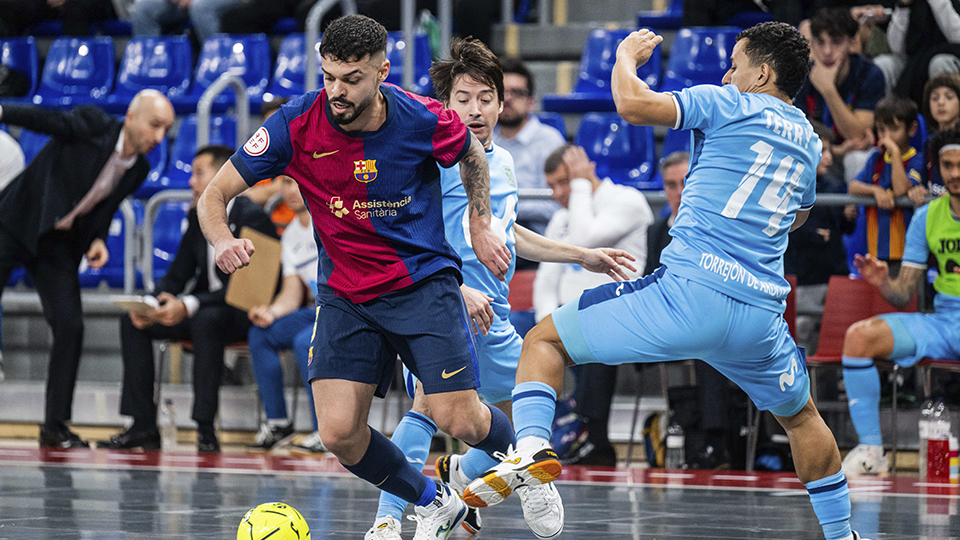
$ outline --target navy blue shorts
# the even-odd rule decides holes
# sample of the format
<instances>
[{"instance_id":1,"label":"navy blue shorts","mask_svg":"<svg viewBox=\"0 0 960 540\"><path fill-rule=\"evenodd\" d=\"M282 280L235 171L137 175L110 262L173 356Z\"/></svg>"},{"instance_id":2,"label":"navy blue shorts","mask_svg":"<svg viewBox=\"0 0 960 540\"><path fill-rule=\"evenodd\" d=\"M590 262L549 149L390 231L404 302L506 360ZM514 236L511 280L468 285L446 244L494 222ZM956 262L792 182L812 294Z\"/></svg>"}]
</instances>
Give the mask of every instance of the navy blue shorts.
<instances>
[{"instance_id":1,"label":"navy blue shorts","mask_svg":"<svg viewBox=\"0 0 960 540\"><path fill-rule=\"evenodd\" d=\"M477 388L479 375L476 351L468 325L468 318L456 274L450 271L441 271L409 287L388 293L362 304L355 304L335 295L331 287L321 286L317 298L317 313L308 364L309 379L339 379L377 385L376 396L383 397L391 384L398 354L406 367L420 379L426 394L457 391Z\"/></svg>"}]
</instances>

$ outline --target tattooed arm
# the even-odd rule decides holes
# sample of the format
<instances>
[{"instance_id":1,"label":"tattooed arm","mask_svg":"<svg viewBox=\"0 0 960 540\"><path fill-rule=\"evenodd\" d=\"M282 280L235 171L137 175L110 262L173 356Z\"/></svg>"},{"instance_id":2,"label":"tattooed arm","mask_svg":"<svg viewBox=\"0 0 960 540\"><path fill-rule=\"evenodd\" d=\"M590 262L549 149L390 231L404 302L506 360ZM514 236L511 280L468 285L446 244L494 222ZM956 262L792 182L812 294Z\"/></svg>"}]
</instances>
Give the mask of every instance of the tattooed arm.
<instances>
[{"instance_id":1,"label":"tattooed arm","mask_svg":"<svg viewBox=\"0 0 960 540\"><path fill-rule=\"evenodd\" d=\"M864 256L856 254L854 264L865 281L878 288L885 299L892 305L901 310L908 305L916 292L921 277L925 274L924 269L906 265L902 265L897 278L890 279L888 271L888 265L885 261L881 261L868 254Z\"/></svg>"},{"instance_id":2,"label":"tattooed arm","mask_svg":"<svg viewBox=\"0 0 960 540\"><path fill-rule=\"evenodd\" d=\"M505 280L505 274L508 269L511 256L503 241L498 238L490 227L490 194L488 161L483 147L474 134L470 132L471 144L466 154L460 161L461 179L468 198L471 244L479 260L501 281Z\"/></svg>"}]
</instances>

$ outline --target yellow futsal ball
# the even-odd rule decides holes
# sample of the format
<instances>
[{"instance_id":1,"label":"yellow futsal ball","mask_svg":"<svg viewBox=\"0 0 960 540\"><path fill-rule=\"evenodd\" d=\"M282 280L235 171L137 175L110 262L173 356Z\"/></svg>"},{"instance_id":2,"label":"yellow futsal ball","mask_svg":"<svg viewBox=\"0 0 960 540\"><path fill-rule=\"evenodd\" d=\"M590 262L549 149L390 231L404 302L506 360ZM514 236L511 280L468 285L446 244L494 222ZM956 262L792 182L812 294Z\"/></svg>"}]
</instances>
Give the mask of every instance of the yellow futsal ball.
<instances>
[{"instance_id":1,"label":"yellow futsal ball","mask_svg":"<svg viewBox=\"0 0 960 540\"><path fill-rule=\"evenodd\" d=\"M237 540L259 540L268 538L272 540L310 540L309 528L301 514L293 507L281 502L271 502L262 504L248 511L241 520L237 534Z\"/></svg>"}]
</instances>

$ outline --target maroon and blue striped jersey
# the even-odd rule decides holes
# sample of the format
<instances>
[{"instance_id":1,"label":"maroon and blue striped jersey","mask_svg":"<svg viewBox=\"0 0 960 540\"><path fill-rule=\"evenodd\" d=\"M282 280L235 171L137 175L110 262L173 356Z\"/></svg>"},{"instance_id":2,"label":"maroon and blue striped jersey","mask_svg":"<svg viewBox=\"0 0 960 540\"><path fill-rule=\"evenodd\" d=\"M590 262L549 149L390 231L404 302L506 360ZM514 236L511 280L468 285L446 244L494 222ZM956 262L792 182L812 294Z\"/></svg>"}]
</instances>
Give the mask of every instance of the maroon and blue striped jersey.
<instances>
[{"instance_id":1,"label":"maroon and blue striped jersey","mask_svg":"<svg viewBox=\"0 0 960 540\"><path fill-rule=\"evenodd\" d=\"M288 103L266 121L230 160L248 184L283 174L296 179L309 209L321 246L320 273L336 294L354 303L362 303L392 291L402 289L442 269L460 267L461 260L445 239L439 167L451 167L464 156L471 142L468 131L456 113L444 109L439 101L407 93L391 84L379 87L387 102L387 117L381 128L372 132L347 132L331 120L325 90L306 94Z\"/></svg>"}]
</instances>

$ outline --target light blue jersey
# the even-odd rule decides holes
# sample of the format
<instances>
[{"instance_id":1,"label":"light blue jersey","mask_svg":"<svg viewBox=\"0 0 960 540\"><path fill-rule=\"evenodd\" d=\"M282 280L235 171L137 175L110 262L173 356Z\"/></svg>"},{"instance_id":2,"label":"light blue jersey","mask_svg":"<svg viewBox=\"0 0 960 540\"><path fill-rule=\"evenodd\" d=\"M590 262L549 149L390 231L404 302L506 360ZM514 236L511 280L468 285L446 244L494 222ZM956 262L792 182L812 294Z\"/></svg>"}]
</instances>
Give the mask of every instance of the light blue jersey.
<instances>
[{"instance_id":1,"label":"light blue jersey","mask_svg":"<svg viewBox=\"0 0 960 540\"><path fill-rule=\"evenodd\" d=\"M490 174L491 227L500 239L504 241L511 254L510 266L502 283L479 261L470 243L468 198L461 180L459 166L441 169L441 183L445 232L447 240L461 258L464 284L480 291L492 298L492 309L499 319L509 319L510 310L508 299L508 285L514 274L516 263L515 238L513 227L516 217L518 198L517 184L514 174L514 161L509 152L493 144L491 150L486 152Z\"/></svg>"},{"instance_id":2,"label":"light blue jersey","mask_svg":"<svg viewBox=\"0 0 960 540\"><path fill-rule=\"evenodd\" d=\"M782 313L790 286L784 278L782 258L797 210L811 207L815 199L816 168L821 156L821 143L802 111L768 94L740 93L734 85L723 86L701 85L674 93L678 109L677 129L692 130L690 166L678 215L670 232L674 238L661 255L661 262L674 274L704 285L745 303Z\"/></svg>"}]
</instances>

